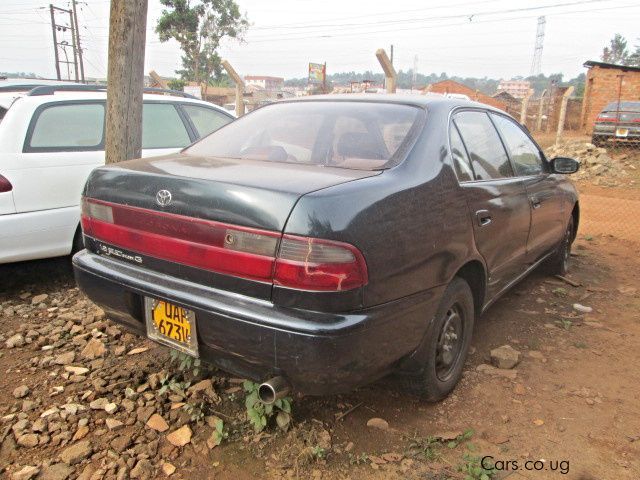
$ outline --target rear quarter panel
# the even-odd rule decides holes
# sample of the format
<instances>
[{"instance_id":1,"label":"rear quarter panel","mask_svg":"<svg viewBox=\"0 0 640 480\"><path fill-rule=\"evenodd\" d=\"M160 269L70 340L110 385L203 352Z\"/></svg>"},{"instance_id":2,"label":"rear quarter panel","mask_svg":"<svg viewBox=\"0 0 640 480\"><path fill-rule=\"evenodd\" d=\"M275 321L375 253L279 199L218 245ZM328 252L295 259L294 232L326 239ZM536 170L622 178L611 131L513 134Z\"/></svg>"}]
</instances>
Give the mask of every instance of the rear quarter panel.
<instances>
[{"instance_id":1,"label":"rear quarter panel","mask_svg":"<svg viewBox=\"0 0 640 480\"><path fill-rule=\"evenodd\" d=\"M367 263L369 282L362 291L362 306L367 307L391 301L448 283L465 259L476 255L467 206L450 164L446 130L446 117L430 113L424 129L412 151L404 162L378 176L359 180L311 193L302 197L294 209L285 228L286 233L338 240L353 244L362 252ZM278 300L278 287L274 292L274 300Z\"/></svg>"}]
</instances>

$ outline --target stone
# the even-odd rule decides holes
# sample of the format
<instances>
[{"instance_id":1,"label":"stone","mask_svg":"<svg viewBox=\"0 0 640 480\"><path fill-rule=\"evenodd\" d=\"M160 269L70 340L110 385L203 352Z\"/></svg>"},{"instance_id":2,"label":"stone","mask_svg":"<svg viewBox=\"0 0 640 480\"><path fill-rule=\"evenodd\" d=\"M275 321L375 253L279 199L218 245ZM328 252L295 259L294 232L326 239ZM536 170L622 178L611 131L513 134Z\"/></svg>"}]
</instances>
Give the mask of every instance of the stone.
<instances>
[{"instance_id":1,"label":"stone","mask_svg":"<svg viewBox=\"0 0 640 480\"><path fill-rule=\"evenodd\" d=\"M123 427L124 423L116 419L109 418L105 420L105 423L107 427L110 431L114 431L119 429Z\"/></svg>"},{"instance_id":2,"label":"stone","mask_svg":"<svg viewBox=\"0 0 640 480\"><path fill-rule=\"evenodd\" d=\"M495 349L491 350L491 361L494 366L501 369L511 369L515 367L520 361L521 353L509 345L504 345Z\"/></svg>"},{"instance_id":3,"label":"stone","mask_svg":"<svg viewBox=\"0 0 640 480\"><path fill-rule=\"evenodd\" d=\"M177 447L181 447L191 442L192 431L188 425L185 425L169 434L168 434L166 438L168 442Z\"/></svg>"},{"instance_id":4,"label":"stone","mask_svg":"<svg viewBox=\"0 0 640 480\"><path fill-rule=\"evenodd\" d=\"M82 461L91 455L93 449L90 442L86 440L83 440L67 448L61 453L60 457L63 462L69 465L74 465Z\"/></svg>"},{"instance_id":5,"label":"stone","mask_svg":"<svg viewBox=\"0 0 640 480\"><path fill-rule=\"evenodd\" d=\"M118 453L121 453L128 448L132 441L131 436L127 435L122 435L117 437L112 441L110 445L113 450Z\"/></svg>"},{"instance_id":6,"label":"stone","mask_svg":"<svg viewBox=\"0 0 640 480\"><path fill-rule=\"evenodd\" d=\"M48 427L48 423L45 419L39 418L34 421L31 428L31 431L41 433L46 431Z\"/></svg>"},{"instance_id":7,"label":"stone","mask_svg":"<svg viewBox=\"0 0 640 480\"><path fill-rule=\"evenodd\" d=\"M497 368L491 365L485 364L481 364L476 367L476 372L487 374L493 376L497 376L510 379L515 380L517 376L517 370L512 369L510 370L506 370Z\"/></svg>"},{"instance_id":8,"label":"stone","mask_svg":"<svg viewBox=\"0 0 640 480\"><path fill-rule=\"evenodd\" d=\"M29 390L28 386L24 385L20 385L22 386L16 387L13 391L13 396L18 399L25 398L23 397L27 396L30 390Z\"/></svg>"},{"instance_id":9,"label":"stone","mask_svg":"<svg viewBox=\"0 0 640 480\"><path fill-rule=\"evenodd\" d=\"M74 469L67 465L63 463L58 463L43 467L40 475L37 480L67 480L71 475L74 471Z\"/></svg>"},{"instance_id":10,"label":"stone","mask_svg":"<svg viewBox=\"0 0 640 480\"><path fill-rule=\"evenodd\" d=\"M10 349L20 347L24 345L25 343L24 338L23 336L19 334L15 334L7 339L5 343L6 348Z\"/></svg>"},{"instance_id":11,"label":"stone","mask_svg":"<svg viewBox=\"0 0 640 480\"><path fill-rule=\"evenodd\" d=\"M163 473L167 476L171 476L176 471L176 467L170 463L166 462L162 464L162 469Z\"/></svg>"},{"instance_id":12,"label":"stone","mask_svg":"<svg viewBox=\"0 0 640 480\"><path fill-rule=\"evenodd\" d=\"M72 363L75 359L75 352L71 351L70 352L66 352L55 357L54 361L53 363L57 365L68 365Z\"/></svg>"},{"instance_id":13,"label":"stone","mask_svg":"<svg viewBox=\"0 0 640 480\"><path fill-rule=\"evenodd\" d=\"M94 410L104 410L106 406L110 403L107 398L102 397L94 400L89 404L90 408Z\"/></svg>"},{"instance_id":14,"label":"stone","mask_svg":"<svg viewBox=\"0 0 640 480\"><path fill-rule=\"evenodd\" d=\"M39 467L33 466L25 466L20 470L12 474L11 477L12 480L30 480L36 477L40 471Z\"/></svg>"},{"instance_id":15,"label":"stone","mask_svg":"<svg viewBox=\"0 0 640 480\"><path fill-rule=\"evenodd\" d=\"M38 435L32 433L30 434L26 434L22 435L17 438L17 444L23 447L28 448L32 448L38 445L39 442Z\"/></svg>"},{"instance_id":16,"label":"stone","mask_svg":"<svg viewBox=\"0 0 640 480\"><path fill-rule=\"evenodd\" d=\"M85 359L92 360L105 355L106 353L106 348L104 344L100 339L92 338L86 345L82 351L80 355Z\"/></svg>"},{"instance_id":17,"label":"stone","mask_svg":"<svg viewBox=\"0 0 640 480\"><path fill-rule=\"evenodd\" d=\"M32 298L32 305L37 305L47 300L49 296L48 294L40 294L33 297Z\"/></svg>"},{"instance_id":18,"label":"stone","mask_svg":"<svg viewBox=\"0 0 640 480\"><path fill-rule=\"evenodd\" d=\"M133 479L140 479L142 480L147 479L151 479L153 476L154 468L150 461L146 459L140 459L130 473L130 477Z\"/></svg>"},{"instance_id":19,"label":"stone","mask_svg":"<svg viewBox=\"0 0 640 480\"><path fill-rule=\"evenodd\" d=\"M573 309L581 313L591 313L593 312L593 308L588 306L585 306L581 304L577 303L576 303L574 304L573 305Z\"/></svg>"},{"instance_id":20,"label":"stone","mask_svg":"<svg viewBox=\"0 0 640 480\"><path fill-rule=\"evenodd\" d=\"M90 370L88 368L75 366L65 366L65 371L66 371L74 375L83 375L87 374Z\"/></svg>"},{"instance_id":21,"label":"stone","mask_svg":"<svg viewBox=\"0 0 640 480\"><path fill-rule=\"evenodd\" d=\"M154 413L149 419L146 424L147 427L159 432L163 432L169 429L169 426L162 416L156 413Z\"/></svg>"},{"instance_id":22,"label":"stone","mask_svg":"<svg viewBox=\"0 0 640 480\"><path fill-rule=\"evenodd\" d=\"M366 425L368 426L366 427L374 428L382 430L387 430L389 429L389 425L387 421L381 418L380 418L375 417L368 420Z\"/></svg>"},{"instance_id":23,"label":"stone","mask_svg":"<svg viewBox=\"0 0 640 480\"><path fill-rule=\"evenodd\" d=\"M104 407L104 411L109 414L111 414L115 413L118 409L118 405L115 403L107 403Z\"/></svg>"},{"instance_id":24,"label":"stone","mask_svg":"<svg viewBox=\"0 0 640 480\"><path fill-rule=\"evenodd\" d=\"M140 407L137 411L136 416L137 420L141 422L146 423L151 416L152 416L155 411L154 407Z\"/></svg>"},{"instance_id":25,"label":"stone","mask_svg":"<svg viewBox=\"0 0 640 480\"><path fill-rule=\"evenodd\" d=\"M87 436L90 430L88 426L87 425L83 425L78 428L72 439L73 441L77 441L82 439Z\"/></svg>"}]
</instances>

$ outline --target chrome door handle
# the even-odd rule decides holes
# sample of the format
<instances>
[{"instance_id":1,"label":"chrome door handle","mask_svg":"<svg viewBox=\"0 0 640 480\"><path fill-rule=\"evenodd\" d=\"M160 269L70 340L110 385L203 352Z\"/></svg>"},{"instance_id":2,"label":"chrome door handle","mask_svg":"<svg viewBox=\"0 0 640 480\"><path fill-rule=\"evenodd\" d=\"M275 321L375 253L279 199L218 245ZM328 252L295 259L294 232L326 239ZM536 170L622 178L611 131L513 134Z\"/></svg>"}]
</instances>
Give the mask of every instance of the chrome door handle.
<instances>
[{"instance_id":1,"label":"chrome door handle","mask_svg":"<svg viewBox=\"0 0 640 480\"><path fill-rule=\"evenodd\" d=\"M492 221L492 217L489 211L487 210L478 210L476 213L476 218L479 226L484 226L489 225Z\"/></svg>"},{"instance_id":2,"label":"chrome door handle","mask_svg":"<svg viewBox=\"0 0 640 480\"><path fill-rule=\"evenodd\" d=\"M533 197L530 197L531 205L534 209L540 208L541 202L539 198L535 196L531 196Z\"/></svg>"}]
</instances>

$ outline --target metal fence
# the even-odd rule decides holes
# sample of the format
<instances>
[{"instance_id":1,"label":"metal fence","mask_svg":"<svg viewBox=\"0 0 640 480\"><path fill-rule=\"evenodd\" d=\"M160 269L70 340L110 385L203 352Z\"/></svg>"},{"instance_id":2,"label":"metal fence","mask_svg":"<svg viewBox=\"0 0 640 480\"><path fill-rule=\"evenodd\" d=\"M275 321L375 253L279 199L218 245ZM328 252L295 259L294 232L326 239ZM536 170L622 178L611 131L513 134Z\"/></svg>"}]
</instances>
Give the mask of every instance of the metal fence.
<instances>
[{"instance_id":1,"label":"metal fence","mask_svg":"<svg viewBox=\"0 0 640 480\"><path fill-rule=\"evenodd\" d=\"M624 126L613 130L613 134L606 138L594 138L587 132L564 130L559 137L553 132L538 131L532 133L544 149L548 157L565 156L576 158L581 162L581 169L573 177L581 196L581 222L579 234L588 237L602 235L609 235L627 241L640 242L640 137L637 142L630 140L629 133ZM640 130L640 121L637 128Z\"/></svg>"}]
</instances>

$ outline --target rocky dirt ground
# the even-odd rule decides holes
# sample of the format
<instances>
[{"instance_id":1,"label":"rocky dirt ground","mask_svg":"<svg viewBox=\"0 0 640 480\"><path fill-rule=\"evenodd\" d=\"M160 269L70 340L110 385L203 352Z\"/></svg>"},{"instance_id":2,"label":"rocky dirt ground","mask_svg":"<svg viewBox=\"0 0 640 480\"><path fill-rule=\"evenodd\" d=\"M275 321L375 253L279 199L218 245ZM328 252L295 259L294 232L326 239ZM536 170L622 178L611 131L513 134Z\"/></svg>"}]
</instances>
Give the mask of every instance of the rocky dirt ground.
<instances>
[{"instance_id":1,"label":"rocky dirt ground","mask_svg":"<svg viewBox=\"0 0 640 480\"><path fill-rule=\"evenodd\" d=\"M472 351L461 383L446 401L429 405L401 391L392 377L347 395L320 398L293 396L291 420L285 433L272 417L263 432L257 433L247 418L243 380L171 357L167 349L129 334L113 324L75 289L67 258L0 266L0 474L13 479L211 478L222 479L267 478L385 478L440 479L521 478L640 479L640 308L638 244L612 235L582 232L574 249L571 283L536 272L503 298L477 322ZM492 367L491 350L508 344L517 364L512 368ZM482 472L480 461L490 455L501 470Z\"/></svg>"}]
</instances>

